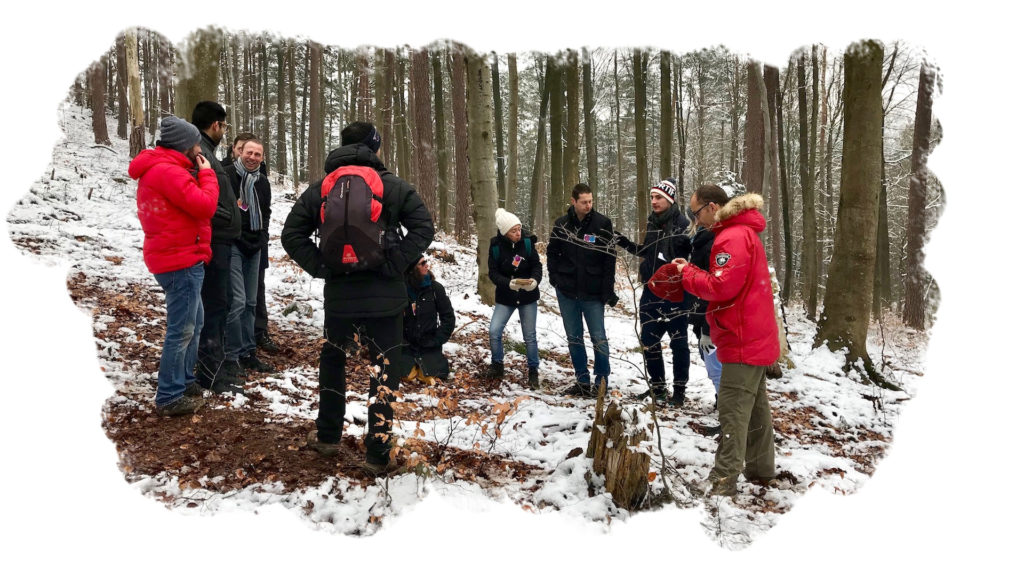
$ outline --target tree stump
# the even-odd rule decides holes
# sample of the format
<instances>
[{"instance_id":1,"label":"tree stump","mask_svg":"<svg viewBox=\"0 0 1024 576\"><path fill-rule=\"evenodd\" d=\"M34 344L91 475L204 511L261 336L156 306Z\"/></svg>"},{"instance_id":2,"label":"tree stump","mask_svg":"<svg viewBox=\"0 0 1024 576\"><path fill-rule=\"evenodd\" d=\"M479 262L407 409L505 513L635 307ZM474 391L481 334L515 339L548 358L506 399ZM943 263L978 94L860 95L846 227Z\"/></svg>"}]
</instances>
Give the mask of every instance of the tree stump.
<instances>
[{"instance_id":1,"label":"tree stump","mask_svg":"<svg viewBox=\"0 0 1024 576\"><path fill-rule=\"evenodd\" d=\"M593 459L594 473L605 475L605 486L618 506L632 510L641 504L647 494L651 459L649 454L639 448L640 443L647 439L652 424L643 425L642 409L635 407L622 408L614 398L605 408L606 385L602 385L597 400L595 419L587 449L586 456Z\"/></svg>"}]
</instances>

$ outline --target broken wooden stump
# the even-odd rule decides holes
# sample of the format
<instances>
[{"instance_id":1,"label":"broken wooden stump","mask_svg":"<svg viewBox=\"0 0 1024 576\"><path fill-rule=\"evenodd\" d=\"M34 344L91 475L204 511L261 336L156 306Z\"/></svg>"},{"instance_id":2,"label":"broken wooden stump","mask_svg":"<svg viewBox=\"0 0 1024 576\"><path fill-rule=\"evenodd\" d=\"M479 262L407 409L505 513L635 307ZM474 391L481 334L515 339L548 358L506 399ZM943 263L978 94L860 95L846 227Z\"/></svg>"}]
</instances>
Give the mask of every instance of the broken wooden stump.
<instances>
[{"instance_id":1,"label":"broken wooden stump","mask_svg":"<svg viewBox=\"0 0 1024 576\"><path fill-rule=\"evenodd\" d=\"M611 494L616 505L630 510L635 509L643 502L648 490L651 455L638 447L647 439L652 424L644 424L643 409L633 406L622 408L617 400L612 399L605 408L606 385L602 385L598 395L595 418L586 454L587 458L592 458L594 474L604 474L606 490Z\"/></svg>"}]
</instances>

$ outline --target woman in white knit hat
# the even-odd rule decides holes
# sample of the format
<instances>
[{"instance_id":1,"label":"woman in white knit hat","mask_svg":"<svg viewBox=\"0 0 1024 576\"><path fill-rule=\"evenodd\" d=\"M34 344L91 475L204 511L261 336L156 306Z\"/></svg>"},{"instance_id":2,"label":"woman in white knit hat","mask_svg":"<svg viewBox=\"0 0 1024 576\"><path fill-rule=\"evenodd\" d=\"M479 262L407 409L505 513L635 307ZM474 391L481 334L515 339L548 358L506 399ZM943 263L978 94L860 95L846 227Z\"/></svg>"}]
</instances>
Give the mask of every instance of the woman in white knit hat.
<instances>
[{"instance_id":1,"label":"woman in white knit hat","mask_svg":"<svg viewBox=\"0 0 1024 576\"><path fill-rule=\"evenodd\" d=\"M488 373L488 378L501 378L504 374L502 334L514 311L518 311L527 352L528 384L533 389L539 389L539 355L536 336L536 324L539 294L538 286L543 274L542 264L536 250L537 238L523 232L521 221L513 214L499 207L494 215L498 233L490 242L488 265L488 276L496 287L496 305L490 322L489 337L492 357Z\"/></svg>"}]
</instances>

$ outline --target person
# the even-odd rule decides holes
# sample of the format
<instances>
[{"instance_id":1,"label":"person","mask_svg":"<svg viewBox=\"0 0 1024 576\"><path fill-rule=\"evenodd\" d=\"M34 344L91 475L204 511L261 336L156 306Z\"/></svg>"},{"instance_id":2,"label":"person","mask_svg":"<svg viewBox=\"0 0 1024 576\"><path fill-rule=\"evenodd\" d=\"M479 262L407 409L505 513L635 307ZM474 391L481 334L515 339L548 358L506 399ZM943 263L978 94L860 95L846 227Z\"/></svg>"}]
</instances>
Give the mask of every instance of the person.
<instances>
[{"instance_id":1,"label":"person","mask_svg":"<svg viewBox=\"0 0 1024 576\"><path fill-rule=\"evenodd\" d=\"M436 380L447 381L449 374L449 363L441 348L450 339L455 327L455 314L450 300L442 284L435 278L425 257L421 256L406 272L406 279L409 302L404 311L402 352L398 369L399 374L408 375L404 378L409 381L417 380L429 385L435 384Z\"/></svg>"},{"instance_id":2,"label":"person","mask_svg":"<svg viewBox=\"0 0 1024 576\"><path fill-rule=\"evenodd\" d=\"M204 276L204 266L210 259L210 220L217 207L218 190L216 175L207 159L201 155L199 129L176 116L166 116L160 122L160 137L155 148L141 151L129 164L128 172L131 178L138 181L137 194L138 217L144 234L143 253L144 262L165 293L166 331L158 372L155 410L158 415L174 416L193 413L203 405L202 389L196 384L195 367L204 314L200 293ZM194 166L199 169L195 177L191 172Z\"/></svg>"},{"instance_id":3,"label":"person","mask_svg":"<svg viewBox=\"0 0 1024 576\"><path fill-rule=\"evenodd\" d=\"M527 355L528 387L539 390L539 355L536 331L539 294L538 285L542 278L543 268L536 249L537 237L523 233L521 222L515 215L499 207L494 215L498 234L491 239L488 255L488 276L495 286L495 305L489 328L489 338L491 353L491 362L487 374L489 378L501 378L504 374L504 354L502 336L506 325L514 312L518 311Z\"/></svg>"},{"instance_id":4,"label":"person","mask_svg":"<svg viewBox=\"0 0 1024 576\"><path fill-rule=\"evenodd\" d=\"M606 384L610 374L609 347L604 324L604 306L613 306L619 301L614 291L615 256L611 220L593 209L593 194L587 183L580 183L573 187L571 204L566 214L556 219L551 233L547 252L550 281L556 292L576 379L574 387L569 390L586 395L596 395L602 383ZM583 343L583 323L585 319L594 349L594 383L592 387L588 368L586 348Z\"/></svg>"},{"instance_id":5,"label":"person","mask_svg":"<svg viewBox=\"0 0 1024 576\"><path fill-rule=\"evenodd\" d=\"M204 156L210 163L217 177L219 192L217 209L211 220L211 257L205 269L202 291L204 314L204 323L198 350L198 382L201 387L223 394L245 393L240 385L244 376L232 364L225 365L225 352L227 317L232 297L230 285L231 265L231 247L241 234L241 217L230 181L215 152L229 126L226 121L227 114L222 105L212 101L200 101L195 106L192 115L192 123L201 133L200 145Z\"/></svg>"},{"instance_id":6,"label":"person","mask_svg":"<svg viewBox=\"0 0 1024 576\"><path fill-rule=\"evenodd\" d=\"M702 185L691 195L690 206L700 225L714 230L715 236L711 250L709 272L680 259L675 261L683 289L708 302L707 319L722 367L718 405L721 430L714 466L708 477L709 495L733 495L737 492L736 483L741 472L748 481L771 484L775 482L774 437L771 411L766 392L766 369L779 358L780 351L771 284L765 250L758 235L767 227L762 212L763 200L760 195L751 193L734 197L723 205L721 196Z\"/></svg>"},{"instance_id":7,"label":"person","mask_svg":"<svg viewBox=\"0 0 1024 576\"><path fill-rule=\"evenodd\" d=\"M342 132L342 146L329 153L324 169L328 175L345 167L370 168L360 172L372 179L371 174L378 174L382 187L380 220L388 229L384 262L375 268L347 273L337 272L311 238L320 223L322 188L326 179L315 182L297 200L286 219L281 236L281 242L287 254L308 273L324 280L324 324L325 342L321 350L319 373L319 408L315 429L307 437L307 446L328 457L338 455L345 413L346 363L348 350L362 345L367 347L376 371L371 377L369 392L368 431L365 438L366 454L363 470L372 475L386 474L396 468L390 460L392 407L391 398L402 375L396 371L403 333L402 321L408 298L403 272L420 257L433 239L434 228L430 213L412 185L389 172L378 156L382 138L372 123L359 121L346 126ZM408 232L400 241L393 232L400 226Z\"/></svg>"},{"instance_id":8,"label":"person","mask_svg":"<svg viewBox=\"0 0 1024 576\"><path fill-rule=\"evenodd\" d=\"M649 389L638 397L652 396L661 402L669 398L660 340L668 333L673 365L673 390L671 402L677 406L684 403L689 374L690 358L687 336L689 317L696 299L688 293L679 304L659 298L646 284L658 268L676 258L689 259L691 251L691 242L686 232L689 222L676 201L676 180L667 177L650 188L651 211L642 243L636 244L620 233L616 233L616 244L639 258L639 279L645 285L639 302L640 336L646 370L650 383Z\"/></svg>"},{"instance_id":9,"label":"person","mask_svg":"<svg viewBox=\"0 0 1024 576\"><path fill-rule=\"evenodd\" d=\"M266 271L269 267L269 249L265 246L261 253L257 293L257 301L254 326L254 336L258 347L269 353L279 353L281 349L270 336L268 328L269 324L269 316L266 301L265 277ZM258 140L257 136L250 132L243 132L236 135L233 142L230 155L221 161L226 171L230 174L235 158L240 157L245 143L251 140ZM266 177L269 174L265 160L260 165L260 173Z\"/></svg>"},{"instance_id":10,"label":"person","mask_svg":"<svg viewBox=\"0 0 1024 576\"><path fill-rule=\"evenodd\" d=\"M229 167L228 177L236 196L236 202L242 214L240 237L231 245L231 304L227 317L225 363L234 367L236 372L243 370L269 372L273 368L259 359L256 352L257 344L254 333L257 302L258 281L261 255L268 245L269 237L271 191L269 180L259 171L263 161L263 144L257 139L250 139L243 144L241 153Z\"/></svg>"}]
</instances>

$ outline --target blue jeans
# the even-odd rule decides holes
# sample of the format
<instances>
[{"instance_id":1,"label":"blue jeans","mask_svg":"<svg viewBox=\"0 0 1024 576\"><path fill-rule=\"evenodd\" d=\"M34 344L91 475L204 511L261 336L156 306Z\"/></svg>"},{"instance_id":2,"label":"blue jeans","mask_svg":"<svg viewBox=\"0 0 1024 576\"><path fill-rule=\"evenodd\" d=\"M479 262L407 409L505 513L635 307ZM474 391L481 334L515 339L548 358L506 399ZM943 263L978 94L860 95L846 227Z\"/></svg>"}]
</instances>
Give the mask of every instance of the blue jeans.
<instances>
[{"instance_id":1,"label":"blue jeans","mask_svg":"<svg viewBox=\"0 0 1024 576\"><path fill-rule=\"evenodd\" d=\"M585 319L595 353L594 370L595 379L610 376L609 346L605 331L604 320L604 304L597 300L580 300L569 297L556 289L561 315L568 342L569 351L577 381L584 383L590 383L586 348L583 341L583 323Z\"/></svg>"},{"instance_id":2,"label":"blue jeans","mask_svg":"<svg viewBox=\"0 0 1024 576\"><path fill-rule=\"evenodd\" d=\"M259 279L260 251L248 257L240 251L237 246L232 246L230 276L231 303L227 316L225 359L231 361L237 361L239 357L246 355L257 348L254 331Z\"/></svg>"},{"instance_id":3,"label":"blue jeans","mask_svg":"<svg viewBox=\"0 0 1024 576\"><path fill-rule=\"evenodd\" d=\"M167 317L165 339L158 370L158 384L155 402L156 406L165 406L181 398L187 386L197 380L194 372L197 360L200 335L203 325L204 311L201 296L204 274L204 264L200 262L188 268L153 275L164 291Z\"/></svg>"},{"instance_id":4,"label":"blue jeans","mask_svg":"<svg viewBox=\"0 0 1024 576\"><path fill-rule=\"evenodd\" d=\"M710 378L717 394L719 393L722 370L722 364L717 357L717 348L714 348L706 355L701 352L709 378Z\"/></svg>"},{"instance_id":5,"label":"blue jeans","mask_svg":"<svg viewBox=\"0 0 1024 576\"><path fill-rule=\"evenodd\" d=\"M538 306L536 302L515 307L496 303L489 327L489 335L492 363L503 363L504 355L502 337L504 329L513 313L518 309L523 338L526 346L527 356L527 364L529 368L538 368L540 363L536 333L536 323L538 311Z\"/></svg>"}]
</instances>

